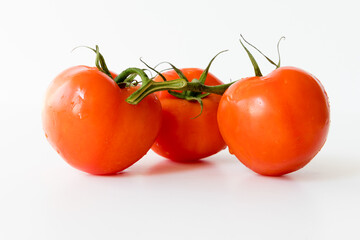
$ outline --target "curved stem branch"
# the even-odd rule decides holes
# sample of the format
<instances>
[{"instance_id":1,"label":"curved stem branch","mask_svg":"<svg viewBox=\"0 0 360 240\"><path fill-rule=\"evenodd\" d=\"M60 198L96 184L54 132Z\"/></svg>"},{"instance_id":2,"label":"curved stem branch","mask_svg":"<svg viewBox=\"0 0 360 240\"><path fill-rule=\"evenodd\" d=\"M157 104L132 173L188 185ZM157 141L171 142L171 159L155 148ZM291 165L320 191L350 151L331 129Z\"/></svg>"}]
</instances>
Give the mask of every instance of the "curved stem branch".
<instances>
[{"instance_id":1,"label":"curved stem branch","mask_svg":"<svg viewBox=\"0 0 360 240\"><path fill-rule=\"evenodd\" d=\"M156 82L151 80L144 84L137 90L126 99L127 102L134 105L137 104L144 98L148 95L157 91L170 90L177 90L181 89L185 86L187 85L187 81L184 79L178 79L176 80L164 82Z\"/></svg>"},{"instance_id":2,"label":"curved stem branch","mask_svg":"<svg viewBox=\"0 0 360 240\"><path fill-rule=\"evenodd\" d=\"M177 79L172 81L160 82L156 82L151 80L144 84L136 91L125 100L131 104L136 104L140 102L144 98L148 95L155 92L160 91L170 90L185 91L202 92L211 93L222 95L230 85L234 83L234 82L226 84L214 86L207 86L199 82L188 82L184 79Z\"/></svg>"},{"instance_id":3,"label":"curved stem branch","mask_svg":"<svg viewBox=\"0 0 360 240\"><path fill-rule=\"evenodd\" d=\"M135 74L139 75L142 81L142 82L144 86L147 82L151 81L147 75L142 69L136 68L128 68L119 74L114 80L117 84L120 84L126 80L128 76L132 75L130 74Z\"/></svg>"}]
</instances>

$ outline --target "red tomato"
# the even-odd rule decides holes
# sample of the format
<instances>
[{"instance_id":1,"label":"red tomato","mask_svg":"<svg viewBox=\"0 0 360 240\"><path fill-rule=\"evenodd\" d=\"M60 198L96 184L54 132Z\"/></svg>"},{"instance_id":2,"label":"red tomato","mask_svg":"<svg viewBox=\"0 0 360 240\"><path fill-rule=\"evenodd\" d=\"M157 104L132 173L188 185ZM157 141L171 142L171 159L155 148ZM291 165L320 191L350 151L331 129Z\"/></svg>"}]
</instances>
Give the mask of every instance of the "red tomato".
<instances>
[{"instance_id":1,"label":"red tomato","mask_svg":"<svg viewBox=\"0 0 360 240\"><path fill-rule=\"evenodd\" d=\"M162 105L162 124L157 138L151 149L158 154L173 161L184 162L189 162L198 160L212 155L225 148L225 144L218 129L217 118L217 109L221 96L212 94L202 99L203 103L203 112L199 117L195 118L200 112L201 108L199 103L195 101L189 101L177 98L171 95L166 91L156 92ZM188 68L181 70L188 80L199 79L203 70L195 68ZM205 82L208 85L219 85L223 83L209 72ZM163 74L167 80L172 80L180 78L175 71L171 70ZM154 81L162 81L161 77L156 77Z\"/></svg>"},{"instance_id":2,"label":"red tomato","mask_svg":"<svg viewBox=\"0 0 360 240\"><path fill-rule=\"evenodd\" d=\"M280 67L267 76L245 78L230 86L224 94L219 105L218 118L220 131L230 151L243 163L248 167L259 174L276 176L286 174L297 170L303 167L320 151L326 140L330 124L329 113L329 104L327 95L321 83L313 76L302 70L292 67Z\"/></svg>"},{"instance_id":3,"label":"red tomato","mask_svg":"<svg viewBox=\"0 0 360 240\"><path fill-rule=\"evenodd\" d=\"M42 116L44 131L49 142L56 150L69 164L78 169L91 174L112 174L122 171L136 162L149 150L155 139L159 130L161 122L161 104L154 94L150 95L137 105L130 105L124 101L136 88L121 88L110 78L96 68L83 66L76 66L66 70L54 79L47 91Z\"/></svg>"}]
</instances>

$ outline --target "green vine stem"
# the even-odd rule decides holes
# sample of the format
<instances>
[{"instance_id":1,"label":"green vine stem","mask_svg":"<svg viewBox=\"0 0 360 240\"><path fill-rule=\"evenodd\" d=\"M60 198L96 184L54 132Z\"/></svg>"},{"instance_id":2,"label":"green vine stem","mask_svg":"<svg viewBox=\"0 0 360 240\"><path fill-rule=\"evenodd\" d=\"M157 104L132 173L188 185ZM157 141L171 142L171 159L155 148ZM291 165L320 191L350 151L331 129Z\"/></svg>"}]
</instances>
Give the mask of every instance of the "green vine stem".
<instances>
[{"instance_id":1,"label":"green vine stem","mask_svg":"<svg viewBox=\"0 0 360 240\"><path fill-rule=\"evenodd\" d=\"M164 82L156 82L149 78L145 71L148 69L133 68L129 68L120 73L114 80L120 88L128 87L137 85L139 83L135 79L136 75L140 77L142 82L141 87L125 100L130 104L136 105L143 99L150 94L159 91L169 91L170 95L190 101L198 101L202 107L202 99L212 93L215 94L222 95L227 89L231 85L237 81L226 84L213 86L208 86L204 84L207 74L212 63L219 54L228 51L226 50L220 52L214 56L200 77L200 79L194 79L190 82L183 74L180 70L170 63L169 63L173 70L177 72L180 78L172 81L167 81L163 75L154 68L152 68L143 61L141 60L144 64L163 78ZM79 46L81 47L85 47L95 52L96 56L95 64L98 69L106 74L112 79L112 76L106 65L104 57L101 54L97 45L96 45L95 49L85 46ZM255 74L257 76L262 76L262 74L256 60L240 39L240 43L247 53L254 68ZM278 68L280 64L279 42L285 37L280 38L277 47L279 58L278 64L275 63L261 52L260 50L250 43L241 35L244 42L254 48L272 64ZM174 91L183 91L179 93Z\"/></svg>"},{"instance_id":2,"label":"green vine stem","mask_svg":"<svg viewBox=\"0 0 360 240\"><path fill-rule=\"evenodd\" d=\"M141 87L126 99L127 102L131 104L137 104L144 98L148 95L155 92L159 91L172 90L184 91L201 92L212 93L222 95L231 84L235 83L233 82L226 84L214 86L207 86L200 82L189 82L184 79L178 79L170 81L162 82L156 82L152 80L148 79L145 84L143 83Z\"/></svg>"},{"instance_id":3,"label":"green vine stem","mask_svg":"<svg viewBox=\"0 0 360 240\"><path fill-rule=\"evenodd\" d=\"M176 68L173 64L167 62L177 74L179 77L179 79L167 81L165 77L162 73L151 67L141 59L139 60L142 62L150 69L157 73L163 80L163 82L156 82L151 79L149 79L143 70L135 68L129 68L122 72L119 76L115 78L115 82L119 85L121 81L128 78L129 74L137 74L141 77L142 81L142 86L130 96L128 97L126 101L131 104L137 104L144 98L148 95L154 92L161 91L168 91L172 95L178 98L183 99L189 101L198 101L201 106L201 114L203 107L202 99L212 93L222 95L225 91L232 83L228 84L213 86L208 86L204 84L210 67L215 58L222 53L228 51L226 50L218 53L213 57L201 75L199 79L192 79L189 81L180 69Z\"/></svg>"}]
</instances>

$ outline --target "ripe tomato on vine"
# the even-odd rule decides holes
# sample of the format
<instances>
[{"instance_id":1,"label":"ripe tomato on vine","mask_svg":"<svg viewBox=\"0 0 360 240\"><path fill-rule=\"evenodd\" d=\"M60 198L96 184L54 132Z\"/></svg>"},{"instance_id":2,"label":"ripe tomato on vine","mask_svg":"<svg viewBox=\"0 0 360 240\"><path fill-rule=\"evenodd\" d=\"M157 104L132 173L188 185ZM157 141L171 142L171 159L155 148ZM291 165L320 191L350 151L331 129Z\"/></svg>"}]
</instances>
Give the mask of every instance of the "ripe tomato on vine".
<instances>
[{"instance_id":1,"label":"ripe tomato on vine","mask_svg":"<svg viewBox=\"0 0 360 240\"><path fill-rule=\"evenodd\" d=\"M225 148L225 144L219 131L217 120L217 111L221 96L215 94L211 94L201 99L201 106L195 96L203 93L195 93L190 91L181 93L184 94L179 98L180 92L176 92L176 96L172 95L167 91L161 91L156 93L162 105L162 124L158 135L152 149L158 154L173 161L182 162L189 162L198 160L212 155ZM177 79L181 77L191 82L198 79L202 80L202 75L204 70L196 68L187 68L179 70L173 70L162 73L162 76L157 76L153 81L160 82L164 81L162 77L169 81ZM223 84L220 80L210 73L207 73L206 77L203 82L207 85L211 86ZM177 72L181 72L179 77Z\"/></svg>"},{"instance_id":2,"label":"ripe tomato on vine","mask_svg":"<svg viewBox=\"0 0 360 240\"><path fill-rule=\"evenodd\" d=\"M300 69L293 67L280 67L280 59L278 65L266 58L277 67L274 71L263 77L253 56L242 43L253 64L256 76L242 79L235 83L226 90L221 99L218 112L218 119L220 131L230 151L246 166L259 174L275 176L286 174L297 170L303 167L320 151L326 140L330 122L330 110L328 97L320 81L312 75Z\"/></svg>"},{"instance_id":3,"label":"ripe tomato on vine","mask_svg":"<svg viewBox=\"0 0 360 240\"><path fill-rule=\"evenodd\" d=\"M127 168L143 157L153 144L161 125L161 105L156 95L152 93L137 105L131 105L126 102L127 98L140 87L133 85L131 74L142 73L139 69L131 69L123 74L117 76L109 71L102 56L97 50L96 67L78 66L72 67L59 74L52 82L47 90L42 113L43 126L47 139L65 161L74 167L82 171L93 174L114 174Z\"/></svg>"}]
</instances>

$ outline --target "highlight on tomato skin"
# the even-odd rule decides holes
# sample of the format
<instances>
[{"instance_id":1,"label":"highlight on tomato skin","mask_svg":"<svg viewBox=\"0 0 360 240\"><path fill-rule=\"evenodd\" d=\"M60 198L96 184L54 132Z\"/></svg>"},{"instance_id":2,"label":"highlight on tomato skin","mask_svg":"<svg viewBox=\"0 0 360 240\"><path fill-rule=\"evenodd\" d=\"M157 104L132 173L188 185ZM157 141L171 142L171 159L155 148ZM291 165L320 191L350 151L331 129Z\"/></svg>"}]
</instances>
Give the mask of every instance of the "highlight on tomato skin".
<instances>
[{"instance_id":1,"label":"highlight on tomato skin","mask_svg":"<svg viewBox=\"0 0 360 240\"><path fill-rule=\"evenodd\" d=\"M262 175L278 176L293 172L307 165L320 150L326 141L330 123L330 109L328 97L320 81L310 74L300 69L293 67L280 67L268 75L245 78L230 86L221 98L218 111L218 121L220 131L231 152L245 165L253 171Z\"/></svg>"},{"instance_id":2,"label":"highlight on tomato skin","mask_svg":"<svg viewBox=\"0 0 360 240\"><path fill-rule=\"evenodd\" d=\"M166 91L156 92L162 105L162 124L158 135L152 147L153 151L161 156L177 162L193 162L210 156L218 152L226 147L218 128L217 117L217 110L221 97L220 95L212 94L202 99L203 103L203 112L199 115L202 106L196 101L189 101L177 98L171 95ZM199 79L204 70L197 68L183 68L182 72L188 80ZM219 85L223 83L209 72L205 81L205 85ZM163 73L164 77L169 81L180 78L175 71L171 70ZM161 77L157 76L153 81L163 81Z\"/></svg>"},{"instance_id":3,"label":"highlight on tomato skin","mask_svg":"<svg viewBox=\"0 0 360 240\"><path fill-rule=\"evenodd\" d=\"M139 160L149 150L157 135L161 124L161 105L155 94L151 94L136 106L129 104L124 100L135 91L137 87L120 88L113 79L96 68L84 66L75 66L60 73L52 82L47 90L42 113L43 128L48 141L64 160L74 167L87 173L99 175L114 174L124 170ZM113 78L116 75L112 73Z\"/></svg>"}]
</instances>

